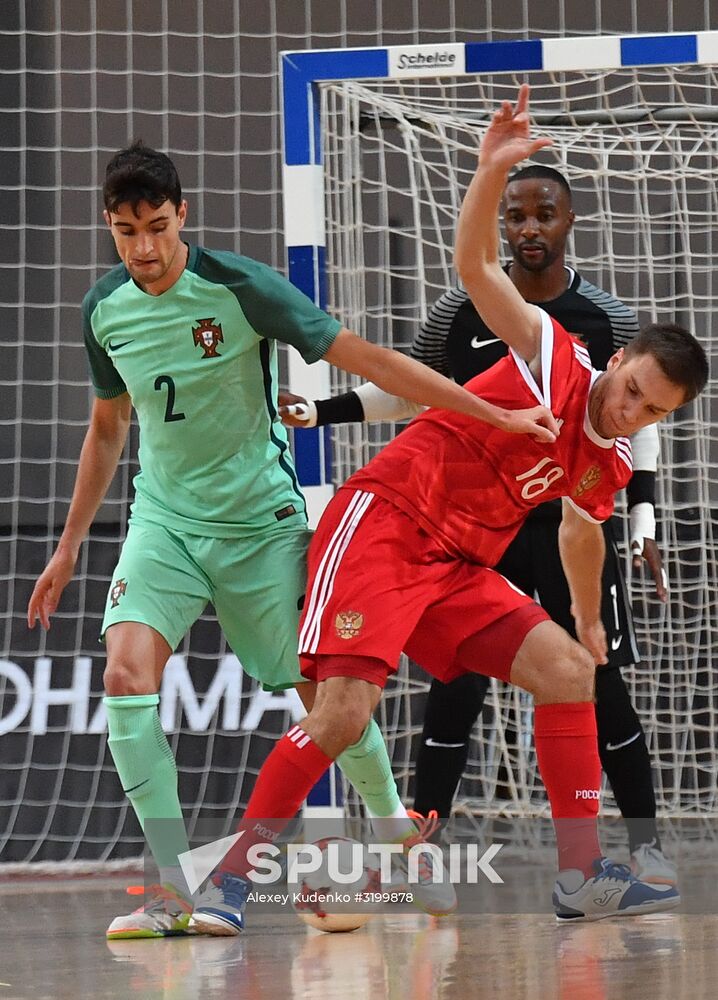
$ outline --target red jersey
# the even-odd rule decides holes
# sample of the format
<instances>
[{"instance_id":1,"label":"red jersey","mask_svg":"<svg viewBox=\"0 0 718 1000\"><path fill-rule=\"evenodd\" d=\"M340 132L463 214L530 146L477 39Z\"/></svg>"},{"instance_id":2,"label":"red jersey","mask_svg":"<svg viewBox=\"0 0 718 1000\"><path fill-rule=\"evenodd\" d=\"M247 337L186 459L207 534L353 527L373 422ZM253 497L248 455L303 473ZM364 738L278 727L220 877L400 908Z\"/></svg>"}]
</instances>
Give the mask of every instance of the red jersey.
<instances>
[{"instance_id":1,"label":"red jersey","mask_svg":"<svg viewBox=\"0 0 718 1000\"><path fill-rule=\"evenodd\" d=\"M547 445L527 436L507 433L473 418L442 409L430 409L418 417L380 453L346 482L347 487L369 491L390 501L410 515L450 553L487 566L495 565L533 507L553 498L566 497L582 517L599 523L612 515L615 492L625 486L632 473L631 447L628 438L605 439L599 436L588 420L588 397L591 386L600 373L593 369L587 349L540 309L542 320L541 349L541 387L537 384L526 362L513 351L490 369L469 381L465 387L477 396L506 409L528 408L540 403L550 408L562 427L558 441Z\"/></svg>"}]
</instances>

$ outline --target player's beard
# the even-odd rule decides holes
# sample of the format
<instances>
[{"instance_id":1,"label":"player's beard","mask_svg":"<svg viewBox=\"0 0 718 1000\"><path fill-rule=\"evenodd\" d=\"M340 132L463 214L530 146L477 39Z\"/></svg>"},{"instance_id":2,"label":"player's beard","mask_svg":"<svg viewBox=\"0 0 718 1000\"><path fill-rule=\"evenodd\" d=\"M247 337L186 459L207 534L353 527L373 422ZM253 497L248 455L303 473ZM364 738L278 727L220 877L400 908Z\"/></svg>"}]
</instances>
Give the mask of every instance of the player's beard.
<instances>
[{"instance_id":1,"label":"player's beard","mask_svg":"<svg viewBox=\"0 0 718 1000\"><path fill-rule=\"evenodd\" d=\"M550 267L559 256L557 252L552 252L543 243L529 244L517 246L514 251L514 259L518 261L521 267L525 270L530 272L539 273L544 271ZM523 253L526 247L541 250L541 255L537 254L535 257L527 256Z\"/></svg>"}]
</instances>

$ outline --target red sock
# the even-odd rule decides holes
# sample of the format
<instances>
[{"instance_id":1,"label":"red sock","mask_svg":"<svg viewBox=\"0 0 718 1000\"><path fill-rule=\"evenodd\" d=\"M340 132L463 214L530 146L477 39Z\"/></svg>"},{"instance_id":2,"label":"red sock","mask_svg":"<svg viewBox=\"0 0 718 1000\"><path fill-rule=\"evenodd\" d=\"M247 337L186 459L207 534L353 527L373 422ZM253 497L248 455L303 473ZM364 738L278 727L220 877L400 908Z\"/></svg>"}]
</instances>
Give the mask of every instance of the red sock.
<instances>
[{"instance_id":1,"label":"red sock","mask_svg":"<svg viewBox=\"0 0 718 1000\"><path fill-rule=\"evenodd\" d=\"M593 874L592 862L602 854L598 840L597 823L601 778L601 766L598 752L595 710L592 702L535 706L535 743L539 770L549 798L557 838L559 869L580 868L588 878Z\"/></svg>"},{"instance_id":2,"label":"red sock","mask_svg":"<svg viewBox=\"0 0 718 1000\"><path fill-rule=\"evenodd\" d=\"M332 761L299 726L295 725L279 741L262 766L243 818L236 830L243 831L243 836L225 857L221 865L222 869L246 878L253 865L247 861L247 852L253 844L273 842L297 812L310 790L330 765Z\"/></svg>"}]
</instances>

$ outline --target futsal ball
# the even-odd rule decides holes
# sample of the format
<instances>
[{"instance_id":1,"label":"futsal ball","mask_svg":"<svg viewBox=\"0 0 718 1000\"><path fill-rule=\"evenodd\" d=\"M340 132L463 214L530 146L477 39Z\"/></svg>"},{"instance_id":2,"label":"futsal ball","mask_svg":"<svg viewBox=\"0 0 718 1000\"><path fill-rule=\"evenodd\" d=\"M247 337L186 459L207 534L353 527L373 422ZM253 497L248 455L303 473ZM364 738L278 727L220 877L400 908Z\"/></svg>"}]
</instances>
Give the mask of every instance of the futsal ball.
<instances>
[{"instance_id":1,"label":"futsal ball","mask_svg":"<svg viewBox=\"0 0 718 1000\"><path fill-rule=\"evenodd\" d=\"M308 926L330 933L350 932L359 929L368 922L378 906L377 894L381 893L381 879L378 859L369 856L360 842L340 837L327 837L314 843L320 852L319 863L315 870L302 874L293 896L293 905L298 915Z\"/></svg>"}]
</instances>

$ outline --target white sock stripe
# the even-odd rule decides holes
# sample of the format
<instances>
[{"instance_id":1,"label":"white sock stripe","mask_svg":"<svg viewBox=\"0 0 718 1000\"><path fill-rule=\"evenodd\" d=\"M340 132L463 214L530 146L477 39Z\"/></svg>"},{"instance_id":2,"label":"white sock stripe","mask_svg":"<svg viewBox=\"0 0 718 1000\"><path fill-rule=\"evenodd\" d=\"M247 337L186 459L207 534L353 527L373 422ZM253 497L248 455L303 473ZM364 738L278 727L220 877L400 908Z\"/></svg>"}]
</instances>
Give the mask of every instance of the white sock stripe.
<instances>
[{"instance_id":1,"label":"white sock stripe","mask_svg":"<svg viewBox=\"0 0 718 1000\"><path fill-rule=\"evenodd\" d=\"M337 543L331 567L325 577L322 596L314 620L313 632L307 651L314 654L317 650L321 633L322 617L332 595L334 582L344 554L364 514L374 498L374 494L366 493L362 497L351 520Z\"/></svg>"},{"instance_id":2,"label":"white sock stripe","mask_svg":"<svg viewBox=\"0 0 718 1000\"><path fill-rule=\"evenodd\" d=\"M291 739L295 733L296 733L299 728L296 724L285 734Z\"/></svg>"},{"instance_id":3,"label":"white sock stripe","mask_svg":"<svg viewBox=\"0 0 718 1000\"><path fill-rule=\"evenodd\" d=\"M297 743L297 748L301 749L311 740L310 736L305 734L303 738Z\"/></svg>"},{"instance_id":4,"label":"white sock stripe","mask_svg":"<svg viewBox=\"0 0 718 1000\"><path fill-rule=\"evenodd\" d=\"M299 639L299 652L303 651L306 633L310 629L316 607L318 596L321 591L320 585L327 563L331 559L333 541L337 534L343 531L345 524L351 517L353 511L361 498L362 494L358 491L352 498L345 511L340 522L323 555L311 590L308 595L308 602L304 621Z\"/></svg>"},{"instance_id":5,"label":"white sock stripe","mask_svg":"<svg viewBox=\"0 0 718 1000\"><path fill-rule=\"evenodd\" d=\"M302 729L297 726L295 732L289 737L291 741L297 743L300 739L306 735Z\"/></svg>"},{"instance_id":6,"label":"white sock stripe","mask_svg":"<svg viewBox=\"0 0 718 1000\"><path fill-rule=\"evenodd\" d=\"M370 493L358 492L346 510L338 527L332 536L326 550L313 585L310 600L310 606L299 638L299 652L315 652L321 630L321 618L332 592L334 579L341 559L363 515L375 496Z\"/></svg>"}]
</instances>

